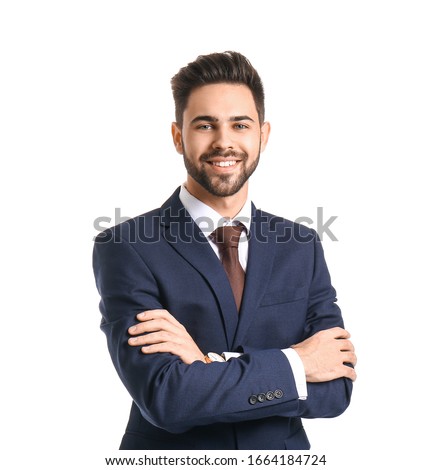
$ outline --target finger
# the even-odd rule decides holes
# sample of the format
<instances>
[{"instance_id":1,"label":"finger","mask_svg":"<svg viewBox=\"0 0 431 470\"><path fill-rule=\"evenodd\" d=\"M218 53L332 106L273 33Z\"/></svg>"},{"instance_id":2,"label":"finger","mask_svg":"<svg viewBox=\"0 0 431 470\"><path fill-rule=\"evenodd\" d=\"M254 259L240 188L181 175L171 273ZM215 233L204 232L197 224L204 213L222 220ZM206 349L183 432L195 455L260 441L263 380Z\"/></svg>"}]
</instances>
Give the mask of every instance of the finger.
<instances>
[{"instance_id":1,"label":"finger","mask_svg":"<svg viewBox=\"0 0 431 470\"><path fill-rule=\"evenodd\" d=\"M163 319L177 326L183 326L178 322L175 317L166 310L159 309L157 310L150 310L143 312L142 312L137 315L137 319L140 321L145 321L157 319Z\"/></svg>"},{"instance_id":2,"label":"finger","mask_svg":"<svg viewBox=\"0 0 431 470\"><path fill-rule=\"evenodd\" d=\"M140 323L133 325L128 329L128 333L131 335L139 335L147 333L152 331L156 331L155 326L153 323L152 325L148 322L140 322Z\"/></svg>"},{"instance_id":3,"label":"finger","mask_svg":"<svg viewBox=\"0 0 431 470\"><path fill-rule=\"evenodd\" d=\"M152 310L147 310L139 313L135 316L141 321L156 318L162 316L165 311L164 309L154 309Z\"/></svg>"},{"instance_id":4,"label":"finger","mask_svg":"<svg viewBox=\"0 0 431 470\"><path fill-rule=\"evenodd\" d=\"M174 343L168 342L162 342L164 343L159 343L145 346L141 347L141 352L145 354L164 353L169 353L180 356L182 351L181 347Z\"/></svg>"},{"instance_id":5,"label":"finger","mask_svg":"<svg viewBox=\"0 0 431 470\"><path fill-rule=\"evenodd\" d=\"M348 378L353 381L355 381L357 377L357 376L356 372L354 368L348 366L344 366L344 377Z\"/></svg>"},{"instance_id":6,"label":"finger","mask_svg":"<svg viewBox=\"0 0 431 470\"><path fill-rule=\"evenodd\" d=\"M139 322L138 324L133 325L128 329L128 333L132 335L136 335L141 334L147 332L147 327L146 327L144 322L151 320L159 314L157 313L163 311L161 310L147 310L149 311L144 311L137 314L136 317Z\"/></svg>"},{"instance_id":7,"label":"finger","mask_svg":"<svg viewBox=\"0 0 431 470\"><path fill-rule=\"evenodd\" d=\"M354 352L355 350L354 345L348 340L337 340L340 351L350 351Z\"/></svg>"},{"instance_id":8,"label":"finger","mask_svg":"<svg viewBox=\"0 0 431 470\"><path fill-rule=\"evenodd\" d=\"M348 363L353 365L354 367L357 363L357 358L355 353L351 352L345 352L347 353L343 353L343 363Z\"/></svg>"},{"instance_id":9,"label":"finger","mask_svg":"<svg viewBox=\"0 0 431 470\"><path fill-rule=\"evenodd\" d=\"M336 327L331 329L332 333L334 334L334 338L337 339L346 339L350 338L351 335L350 334L347 330L344 329L339 327Z\"/></svg>"},{"instance_id":10,"label":"finger","mask_svg":"<svg viewBox=\"0 0 431 470\"><path fill-rule=\"evenodd\" d=\"M155 319L149 319L145 321L139 323L129 328L128 332L132 335L137 335L161 330L168 331L175 334L181 334L182 330L177 326L163 318L157 318Z\"/></svg>"},{"instance_id":11,"label":"finger","mask_svg":"<svg viewBox=\"0 0 431 470\"><path fill-rule=\"evenodd\" d=\"M324 330L320 330L320 331L315 334L318 334L329 338L340 339L346 339L350 337L350 335L347 331L340 327L335 327Z\"/></svg>"},{"instance_id":12,"label":"finger","mask_svg":"<svg viewBox=\"0 0 431 470\"><path fill-rule=\"evenodd\" d=\"M146 331L147 325L144 323L137 323L139 324L132 325L132 326L128 328L128 333L131 335L139 335L145 333L146 333Z\"/></svg>"},{"instance_id":13,"label":"finger","mask_svg":"<svg viewBox=\"0 0 431 470\"><path fill-rule=\"evenodd\" d=\"M151 333L131 338L129 338L128 343L129 345L136 346L155 344L165 342L170 342L180 344L176 339L176 337L170 333L162 331L157 331L159 332Z\"/></svg>"}]
</instances>

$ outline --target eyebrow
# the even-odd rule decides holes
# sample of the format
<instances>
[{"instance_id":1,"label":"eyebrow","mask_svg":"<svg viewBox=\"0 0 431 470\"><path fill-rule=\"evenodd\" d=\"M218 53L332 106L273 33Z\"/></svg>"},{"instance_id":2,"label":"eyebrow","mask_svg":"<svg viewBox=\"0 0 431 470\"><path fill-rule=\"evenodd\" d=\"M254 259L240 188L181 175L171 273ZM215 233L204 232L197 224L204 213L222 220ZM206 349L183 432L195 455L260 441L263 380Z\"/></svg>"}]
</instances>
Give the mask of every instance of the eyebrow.
<instances>
[{"instance_id":1,"label":"eyebrow","mask_svg":"<svg viewBox=\"0 0 431 470\"><path fill-rule=\"evenodd\" d=\"M192 124L203 121L208 122L217 122L220 120L214 116L206 115L198 115L189 123ZM241 115L239 116L233 116L229 118L230 123L231 122L248 121L254 122L254 120L250 117L246 115Z\"/></svg>"}]
</instances>

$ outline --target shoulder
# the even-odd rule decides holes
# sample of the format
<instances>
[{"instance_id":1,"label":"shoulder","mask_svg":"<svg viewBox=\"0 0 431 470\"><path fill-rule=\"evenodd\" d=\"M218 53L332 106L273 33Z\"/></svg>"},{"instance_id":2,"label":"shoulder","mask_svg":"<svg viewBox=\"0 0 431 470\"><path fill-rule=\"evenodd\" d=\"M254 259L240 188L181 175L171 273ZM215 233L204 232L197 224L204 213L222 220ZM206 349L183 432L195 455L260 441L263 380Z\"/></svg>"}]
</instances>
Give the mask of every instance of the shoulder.
<instances>
[{"instance_id":1,"label":"shoulder","mask_svg":"<svg viewBox=\"0 0 431 470\"><path fill-rule=\"evenodd\" d=\"M145 244L152 244L160 241L162 228L169 220L172 215L185 210L179 199L180 188L178 187L170 197L165 202L161 207L150 211L133 218L127 220L119 224L105 230L98 235L94 240L96 245L99 244L112 242L116 243L121 242L128 242L133 243L142 242Z\"/></svg>"},{"instance_id":2,"label":"shoulder","mask_svg":"<svg viewBox=\"0 0 431 470\"><path fill-rule=\"evenodd\" d=\"M159 239L161 214L160 209L159 208L129 219L121 223L107 229L99 233L94 240L96 245L112 242L125 242L134 243L138 241L153 242Z\"/></svg>"},{"instance_id":3,"label":"shoulder","mask_svg":"<svg viewBox=\"0 0 431 470\"><path fill-rule=\"evenodd\" d=\"M313 228L297 223L285 218L258 209L256 212L256 220L261 222L261 226L266 227L269 232L275 236L278 242L296 241L303 243L318 241L318 234Z\"/></svg>"}]
</instances>

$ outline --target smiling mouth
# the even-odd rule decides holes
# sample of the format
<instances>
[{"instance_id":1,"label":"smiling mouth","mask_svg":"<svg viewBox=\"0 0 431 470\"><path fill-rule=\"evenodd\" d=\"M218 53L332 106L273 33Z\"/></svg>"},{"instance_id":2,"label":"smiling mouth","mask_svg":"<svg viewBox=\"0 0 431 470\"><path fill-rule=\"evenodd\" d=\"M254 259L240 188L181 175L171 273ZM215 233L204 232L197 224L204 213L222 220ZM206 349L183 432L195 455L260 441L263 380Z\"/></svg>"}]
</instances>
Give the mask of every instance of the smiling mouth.
<instances>
[{"instance_id":1,"label":"smiling mouth","mask_svg":"<svg viewBox=\"0 0 431 470\"><path fill-rule=\"evenodd\" d=\"M226 161L211 161L207 162L214 166L221 167L230 167L234 166L239 162L235 160L228 160Z\"/></svg>"}]
</instances>

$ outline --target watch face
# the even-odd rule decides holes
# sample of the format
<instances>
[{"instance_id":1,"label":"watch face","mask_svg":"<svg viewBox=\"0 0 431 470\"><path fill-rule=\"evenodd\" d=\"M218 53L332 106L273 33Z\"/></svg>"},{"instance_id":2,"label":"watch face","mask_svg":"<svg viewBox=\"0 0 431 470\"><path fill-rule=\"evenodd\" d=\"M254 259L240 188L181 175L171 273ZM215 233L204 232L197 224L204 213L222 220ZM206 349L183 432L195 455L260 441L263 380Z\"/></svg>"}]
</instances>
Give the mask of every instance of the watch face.
<instances>
[{"instance_id":1,"label":"watch face","mask_svg":"<svg viewBox=\"0 0 431 470\"><path fill-rule=\"evenodd\" d=\"M209 352L208 355L208 356L212 362L225 362L225 361L222 356L221 356L218 354L213 352Z\"/></svg>"}]
</instances>

